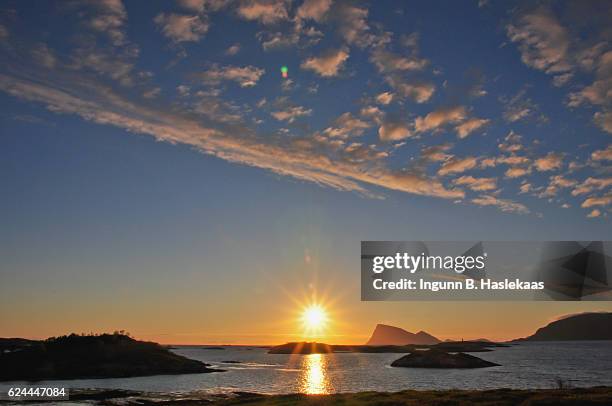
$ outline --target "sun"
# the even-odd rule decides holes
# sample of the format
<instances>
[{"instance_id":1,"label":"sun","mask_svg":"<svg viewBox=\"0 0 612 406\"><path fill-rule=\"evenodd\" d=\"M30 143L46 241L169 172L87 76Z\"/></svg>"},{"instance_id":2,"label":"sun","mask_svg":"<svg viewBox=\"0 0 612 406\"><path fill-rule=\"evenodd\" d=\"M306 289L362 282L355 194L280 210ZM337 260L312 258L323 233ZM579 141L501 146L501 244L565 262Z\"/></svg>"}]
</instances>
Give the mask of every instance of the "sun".
<instances>
[{"instance_id":1,"label":"sun","mask_svg":"<svg viewBox=\"0 0 612 406\"><path fill-rule=\"evenodd\" d=\"M319 305L310 305L304 309L302 316L302 320L305 328L311 332L315 332L320 330L324 327L326 323L328 318L327 313L324 308Z\"/></svg>"}]
</instances>

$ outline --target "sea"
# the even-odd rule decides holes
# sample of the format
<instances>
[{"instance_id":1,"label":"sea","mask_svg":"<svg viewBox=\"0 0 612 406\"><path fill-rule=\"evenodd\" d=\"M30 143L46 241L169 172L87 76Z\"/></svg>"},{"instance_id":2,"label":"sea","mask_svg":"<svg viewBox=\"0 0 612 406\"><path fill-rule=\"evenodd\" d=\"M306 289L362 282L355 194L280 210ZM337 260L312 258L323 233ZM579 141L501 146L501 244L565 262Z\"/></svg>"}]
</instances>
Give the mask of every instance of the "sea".
<instances>
[{"instance_id":1,"label":"sea","mask_svg":"<svg viewBox=\"0 0 612 406\"><path fill-rule=\"evenodd\" d=\"M35 386L48 386L72 388L95 388L126 389L148 392L177 393L184 392L227 393L239 391L269 394L299 393L316 394L365 391L397 391L409 389L482 389L505 388L555 388L561 385L573 387L612 386L612 341L582 341L578 342L525 342L487 352L472 353L480 358L497 363L502 366L478 369L431 369L390 367L391 363L404 354L380 354L346 353L297 355L267 354L267 348L243 346L209 347L203 346L188 346L176 347L171 350L183 356L205 362L225 371L216 373L154 376L114 379L87 379L37 382ZM0 391L4 393L11 387L32 385L25 382L1 382Z\"/></svg>"}]
</instances>

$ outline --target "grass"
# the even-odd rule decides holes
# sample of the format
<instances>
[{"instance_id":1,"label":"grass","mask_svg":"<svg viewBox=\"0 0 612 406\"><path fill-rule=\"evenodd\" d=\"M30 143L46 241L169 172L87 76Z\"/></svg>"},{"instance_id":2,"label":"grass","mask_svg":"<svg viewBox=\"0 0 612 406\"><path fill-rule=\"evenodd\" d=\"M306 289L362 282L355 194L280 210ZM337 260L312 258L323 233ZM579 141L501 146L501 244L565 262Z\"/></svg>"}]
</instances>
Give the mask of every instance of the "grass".
<instances>
[{"instance_id":1,"label":"grass","mask_svg":"<svg viewBox=\"0 0 612 406\"><path fill-rule=\"evenodd\" d=\"M484 405L586 405L612 405L612 387L596 387L592 388L529 390L499 389L482 391L465 390L424 391L410 390L390 393L384 392L366 392L347 394L321 395L302 395L298 394L266 396L256 395L251 396L246 395L218 403L227 406L242 405L257 406L261 405L272 406L286 406L301 405L305 406L334 405L350 406L357 405L392 406L407 405L414 406L437 405L463 405L467 404Z\"/></svg>"}]
</instances>

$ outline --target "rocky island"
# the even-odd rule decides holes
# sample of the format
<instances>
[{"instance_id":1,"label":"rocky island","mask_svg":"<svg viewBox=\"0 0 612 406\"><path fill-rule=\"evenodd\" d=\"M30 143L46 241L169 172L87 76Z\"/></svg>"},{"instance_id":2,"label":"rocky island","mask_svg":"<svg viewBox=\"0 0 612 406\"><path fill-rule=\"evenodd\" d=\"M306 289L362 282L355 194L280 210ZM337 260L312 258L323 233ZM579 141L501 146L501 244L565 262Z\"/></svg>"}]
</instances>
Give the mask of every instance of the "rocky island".
<instances>
[{"instance_id":1,"label":"rocky island","mask_svg":"<svg viewBox=\"0 0 612 406\"><path fill-rule=\"evenodd\" d=\"M419 331L418 333L412 333L401 328L383 324L377 324L370 338L366 344L371 346L390 345L407 345L411 344L422 345L430 345L440 343L441 340L423 331Z\"/></svg>"},{"instance_id":2,"label":"rocky island","mask_svg":"<svg viewBox=\"0 0 612 406\"><path fill-rule=\"evenodd\" d=\"M471 355L463 353L450 353L438 350L431 349L423 351L416 351L406 355L393 362L390 366L397 367L426 368L482 368L486 367L499 366L499 364L493 363Z\"/></svg>"},{"instance_id":3,"label":"rocky island","mask_svg":"<svg viewBox=\"0 0 612 406\"><path fill-rule=\"evenodd\" d=\"M156 343L136 340L124 334L115 333L98 335L78 335L74 334L40 341L29 341L26 345L3 351L0 355L0 381L25 380L31 381L65 379L110 378L143 376L167 374L178 374L220 372L220 370L210 368L207 364L181 356Z\"/></svg>"}]
</instances>

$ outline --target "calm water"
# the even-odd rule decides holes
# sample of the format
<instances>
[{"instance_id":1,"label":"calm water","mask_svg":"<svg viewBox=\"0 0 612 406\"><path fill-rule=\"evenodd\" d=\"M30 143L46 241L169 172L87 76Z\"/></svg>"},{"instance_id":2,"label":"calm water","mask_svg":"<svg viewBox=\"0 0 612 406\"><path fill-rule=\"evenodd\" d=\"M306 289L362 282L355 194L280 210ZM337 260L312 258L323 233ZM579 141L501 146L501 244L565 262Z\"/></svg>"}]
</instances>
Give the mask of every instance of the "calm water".
<instances>
[{"instance_id":1,"label":"calm water","mask_svg":"<svg viewBox=\"0 0 612 406\"><path fill-rule=\"evenodd\" d=\"M390 368L390 363L402 354L349 354L277 355L267 354L265 349L248 347L228 347L224 350L209 350L198 347L182 347L174 351L184 356L206 362L228 371L220 373L143 377L138 378L53 381L46 384L71 388L118 388L157 392L180 392L205 391L215 392L246 391L265 393L288 393L293 392L316 393L351 392L368 390L395 391L406 389L444 389L455 388L476 389L499 388L543 388L554 387L558 378L574 386L612 385L612 341L570 342L525 343L506 348L499 348L491 352L473 354L479 357L503 365L498 367L468 370ZM3 391L17 383L0 383ZM223 361L241 361L241 364L230 364Z\"/></svg>"}]
</instances>

